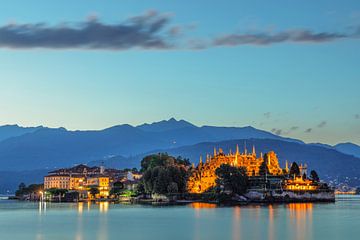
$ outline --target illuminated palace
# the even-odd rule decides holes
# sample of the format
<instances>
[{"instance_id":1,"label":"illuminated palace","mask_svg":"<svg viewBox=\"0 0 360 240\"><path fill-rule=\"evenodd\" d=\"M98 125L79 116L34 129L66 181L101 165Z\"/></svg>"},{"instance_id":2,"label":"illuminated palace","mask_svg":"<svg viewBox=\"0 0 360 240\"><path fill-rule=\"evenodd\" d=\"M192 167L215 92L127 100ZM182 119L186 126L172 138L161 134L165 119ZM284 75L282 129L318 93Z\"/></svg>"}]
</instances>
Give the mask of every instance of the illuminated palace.
<instances>
[{"instance_id":1,"label":"illuminated palace","mask_svg":"<svg viewBox=\"0 0 360 240\"><path fill-rule=\"evenodd\" d=\"M289 170L287 161L284 169L280 168L278 159L275 152L271 151L264 155L262 153L258 157L254 145L251 152L247 151L246 146L243 153L239 152L239 148L237 145L235 154L230 151L230 154L225 154L221 148L217 151L215 147L213 156L207 154L205 162L203 162L200 156L200 161L197 167L193 166L194 169L188 181L188 191L192 193L201 193L216 185L216 177L215 170L223 164L228 164L232 166L245 168L248 176L255 178L260 175L260 166L265 162L268 169L268 174L271 176L283 176L289 173ZM290 189L290 185L295 184L291 188L295 189L296 184L303 184L300 178L295 181L287 183ZM300 169L302 173L307 167L301 165ZM312 185L306 182L305 186L309 186ZM306 187L306 190L313 190L307 187Z\"/></svg>"}]
</instances>

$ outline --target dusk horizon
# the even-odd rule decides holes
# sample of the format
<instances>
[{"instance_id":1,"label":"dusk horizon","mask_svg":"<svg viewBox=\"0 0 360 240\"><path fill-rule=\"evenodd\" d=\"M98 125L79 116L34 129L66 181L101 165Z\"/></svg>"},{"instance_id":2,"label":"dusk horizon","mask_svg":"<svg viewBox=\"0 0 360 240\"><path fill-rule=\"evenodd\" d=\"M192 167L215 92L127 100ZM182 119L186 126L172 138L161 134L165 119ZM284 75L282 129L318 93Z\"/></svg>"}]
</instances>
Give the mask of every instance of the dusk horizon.
<instances>
[{"instance_id":1,"label":"dusk horizon","mask_svg":"<svg viewBox=\"0 0 360 240\"><path fill-rule=\"evenodd\" d=\"M16 123L8 123L0 126L0 128L6 126L15 126L27 128L39 127L52 128L63 128L69 131L98 131L103 130L114 127L114 126L129 125L133 127L138 127L144 124L155 124L161 122L168 122L174 120L177 122L180 121L184 121L198 127L210 126L215 127L235 128L239 128L252 127L261 130L266 131L279 136L297 139L305 142L306 143L320 143L334 145L341 143L353 143L360 146L360 140L358 141L351 142L351 140L344 138L344 140L340 140L333 142L324 142L318 139L314 138L311 140L306 140L296 136L293 132L299 129L299 127L293 127L289 129L278 129L274 128L270 129L266 129L259 127L255 127L250 124L238 125L226 125L204 124L197 124L182 118L169 117L165 119L160 119L150 122L129 123L118 123L111 125L99 128L76 128L74 129L68 128L62 125L58 126L49 126L41 124L37 125L23 125ZM324 120L317 125L317 128L321 128L327 124ZM309 129L301 129L305 132L309 131ZM310 131L317 131L316 127ZM263 113L266 115L269 113Z\"/></svg>"}]
</instances>

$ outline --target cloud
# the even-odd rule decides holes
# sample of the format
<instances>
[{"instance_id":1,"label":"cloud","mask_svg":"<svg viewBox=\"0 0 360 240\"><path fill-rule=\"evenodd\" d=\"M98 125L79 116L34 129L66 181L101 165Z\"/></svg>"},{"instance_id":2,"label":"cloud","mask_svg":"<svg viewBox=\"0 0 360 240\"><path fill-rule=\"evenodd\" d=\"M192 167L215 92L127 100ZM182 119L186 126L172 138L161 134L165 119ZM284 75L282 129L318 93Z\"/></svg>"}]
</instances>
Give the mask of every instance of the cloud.
<instances>
[{"instance_id":1,"label":"cloud","mask_svg":"<svg viewBox=\"0 0 360 240\"><path fill-rule=\"evenodd\" d=\"M315 32L309 29L303 29L285 30L277 32L235 33L237 32L220 35L216 37L205 37L197 34L190 36L192 31L197 28L194 24L175 25L171 25L172 15L159 13L153 9L143 14L131 17L122 22L113 24L105 23L100 20L97 15L91 15L85 21L78 23L73 23L67 22L55 25L49 25L45 23L27 23L21 24L13 23L0 26L0 48L19 49L33 49L37 48L56 49L90 49L113 50L117 51L121 50L138 49L156 49L169 50L173 49L184 50L202 50L217 47L249 45L269 45L289 42L296 43L322 43L351 38L360 38L360 27L353 27L350 33L326 32Z\"/></svg>"},{"instance_id":2,"label":"cloud","mask_svg":"<svg viewBox=\"0 0 360 240\"><path fill-rule=\"evenodd\" d=\"M325 121L320 122L317 126L319 128L325 127L324 126L328 123Z\"/></svg>"},{"instance_id":3,"label":"cloud","mask_svg":"<svg viewBox=\"0 0 360 240\"><path fill-rule=\"evenodd\" d=\"M275 33L269 33L263 32L251 34L241 34L234 33L221 36L214 39L213 44L216 46L227 46L250 45L268 45L272 44L288 42L299 43L320 43L333 41L345 38L353 37L352 36L340 33L322 32L317 33L310 30L291 30Z\"/></svg>"},{"instance_id":4,"label":"cloud","mask_svg":"<svg viewBox=\"0 0 360 240\"><path fill-rule=\"evenodd\" d=\"M290 128L291 131L295 131L299 129L299 127L298 126L294 126Z\"/></svg>"},{"instance_id":5,"label":"cloud","mask_svg":"<svg viewBox=\"0 0 360 240\"><path fill-rule=\"evenodd\" d=\"M277 135L287 135L294 131L298 130L300 128L297 126L292 126L290 129L286 130L282 129L274 128L271 129L271 132Z\"/></svg>"},{"instance_id":6,"label":"cloud","mask_svg":"<svg viewBox=\"0 0 360 240\"><path fill-rule=\"evenodd\" d=\"M160 14L155 11L149 11L141 15L132 17L121 23L117 24L108 24L100 22L96 16L92 16L82 23L74 24L67 23L55 26L49 26L46 24L11 24L0 27L0 47L4 48L23 49L39 48L62 49L74 49L72 48L87 49L124 50L133 48L150 49L168 49L172 47L170 36L166 32L175 35L180 32L180 28L167 28L170 21L170 15Z\"/></svg>"},{"instance_id":7,"label":"cloud","mask_svg":"<svg viewBox=\"0 0 360 240\"><path fill-rule=\"evenodd\" d=\"M265 118L269 119L271 116L271 112L267 112L263 114Z\"/></svg>"},{"instance_id":8,"label":"cloud","mask_svg":"<svg viewBox=\"0 0 360 240\"><path fill-rule=\"evenodd\" d=\"M281 135L283 132L283 130L282 129L278 129L274 128L270 131L277 135Z\"/></svg>"},{"instance_id":9,"label":"cloud","mask_svg":"<svg viewBox=\"0 0 360 240\"><path fill-rule=\"evenodd\" d=\"M312 128L309 128L304 131L306 133L311 133L312 132Z\"/></svg>"},{"instance_id":10,"label":"cloud","mask_svg":"<svg viewBox=\"0 0 360 240\"><path fill-rule=\"evenodd\" d=\"M360 114L355 114L354 117L356 119L360 119Z\"/></svg>"}]
</instances>

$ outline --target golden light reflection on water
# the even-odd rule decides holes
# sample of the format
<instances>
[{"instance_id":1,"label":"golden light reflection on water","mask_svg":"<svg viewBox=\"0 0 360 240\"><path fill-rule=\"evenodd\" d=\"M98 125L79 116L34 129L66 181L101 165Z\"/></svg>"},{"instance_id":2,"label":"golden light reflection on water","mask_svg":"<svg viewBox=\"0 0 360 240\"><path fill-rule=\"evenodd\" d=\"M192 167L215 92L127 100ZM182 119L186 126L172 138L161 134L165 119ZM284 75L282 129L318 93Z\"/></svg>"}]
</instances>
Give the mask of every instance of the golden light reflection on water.
<instances>
[{"instance_id":1,"label":"golden light reflection on water","mask_svg":"<svg viewBox=\"0 0 360 240\"><path fill-rule=\"evenodd\" d=\"M83 207L84 203L83 202L79 202L77 206L78 208L78 213L81 215L83 212Z\"/></svg>"},{"instance_id":2,"label":"golden light reflection on water","mask_svg":"<svg viewBox=\"0 0 360 240\"><path fill-rule=\"evenodd\" d=\"M289 214L289 220L293 229L291 229L294 233L295 239L305 239L307 238L306 234L308 234L312 232L312 221L313 207L313 203L292 203L285 206L288 208Z\"/></svg>"},{"instance_id":3,"label":"golden light reflection on water","mask_svg":"<svg viewBox=\"0 0 360 240\"><path fill-rule=\"evenodd\" d=\"M216 204L208 203L196 202L192 202L194 203L189 204L189 206L196 209L207 208L216 208L217 206Z\"/></svg>"},{"instance_id":4,"label":"golden light reflection on water","mask_svg":"<svg viewBox=\"0 0 360 240\"><path fill-rule=\"evenodd\" d=\"M268 217L269 215L268 219L269 223L268 221L268 239L271 240L275 239L274 237L275 233L274 222L274 209L272 205L269 205L268 208Z\"/></svg>"},{"instance_id":5,"label":"golden light reflection on water","mask_svg":"<svg viewBox=\"0 0 360 240\"><path fill-rule=\"evenodd\" d=\"M101 213L107 213L109 208L109 202L99 202L99 209Z\"/></svg>"},{"instance_id":6,"label":"golden light reflection on water","mask_svg":"<svg viewBox=\"0 0 360 240\"><path fill-rule=\"evenodd\" d=\"M241 211L240 207L237 206L233 208L233 240L237 240L241 239Z\"/></svg>"},{"instance_id":7,"label":"golden light reflection on water","mask_svg":"<svg viewBox=\"0 0 360 240\"><path fill-rule=\"evenodd\" d=\"M77 223L77 228L75 236L75 240L84 240L83 233L83 216L82 216L84 204L83 202L79 202L77 205L78 212Z\"/></svg>"},{"instance_id":8,"label":"golden light reflection on water","mask_svg":"<svg viewBox=\"0 0 360 240\"><path fill-rule=\"evenodd\" d=\"M195 209L195 216L196 218L200 218L201 216L201 209L212 209L217 207L217 205L216 204L206 203L198 202L194 202L188 205L188 206Z\"/></svg>"}]
</instances>

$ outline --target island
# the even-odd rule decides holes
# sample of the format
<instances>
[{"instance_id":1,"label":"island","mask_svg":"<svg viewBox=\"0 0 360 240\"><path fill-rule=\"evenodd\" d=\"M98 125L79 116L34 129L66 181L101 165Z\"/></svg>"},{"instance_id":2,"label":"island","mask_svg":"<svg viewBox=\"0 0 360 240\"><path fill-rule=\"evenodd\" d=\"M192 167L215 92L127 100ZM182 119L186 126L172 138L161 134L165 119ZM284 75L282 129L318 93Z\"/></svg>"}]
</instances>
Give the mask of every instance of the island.
<instances>
[{"instance_id":1,"label":"island","mask_svg":"<svg viewBox=\"0 0 360 240\"><path fill-rule=\"evenodd\" d=\"M171 156L166 153L151 154L143 158L141 162L141 167L139 171L135 168L122 170L100 166L92 167L82 164L69 168L58 169L50 172L44 178L44 184L34 184L27 186L21 183L16 194L19 199L28 200L60 202L95 201L101 201L124 202L153 204L164 203L181 204L191 202L207 202L223 204L276 203L301 202L335 202L335 190L326 183L320 180L316 170L311 170L309 175L307 164L292 162L291 166L286 160L284 168L280 167L278 157L274 151L257 154L254 145L251 151L247 150L246 145L241 153L237 144L235 151L226 153L221 149L214 148L213 154L207 154L204 162L201 156L198 164L190 163L189 159Z\"/></svg>"}]
</instances>

